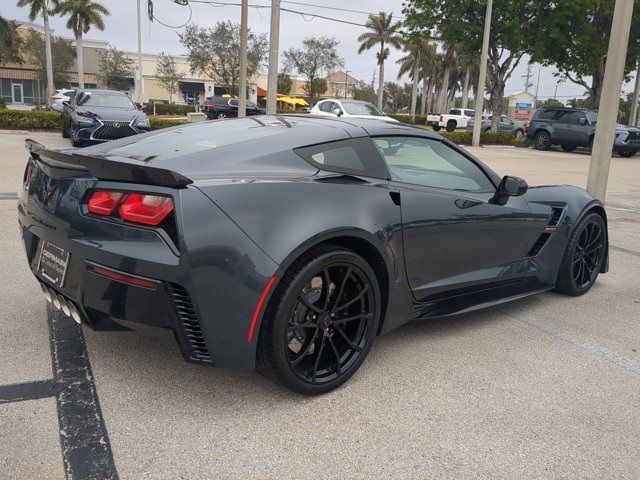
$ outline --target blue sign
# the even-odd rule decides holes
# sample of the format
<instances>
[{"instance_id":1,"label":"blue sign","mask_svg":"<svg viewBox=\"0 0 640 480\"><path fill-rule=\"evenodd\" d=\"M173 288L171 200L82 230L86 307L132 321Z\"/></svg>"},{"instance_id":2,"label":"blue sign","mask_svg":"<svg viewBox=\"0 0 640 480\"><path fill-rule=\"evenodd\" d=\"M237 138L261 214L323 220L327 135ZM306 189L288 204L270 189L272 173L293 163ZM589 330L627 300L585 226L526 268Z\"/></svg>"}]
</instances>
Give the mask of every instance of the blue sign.
<instances>
[{"instance_id":1,"label":"blue sign","mask_svg":"<svg viewBox=\"0 0 640 480\"><path fill-rule=\"evenodd\" d=\"M529 110L533 108L533 104L530 102L516 102L515 108L518 109Z\"/></svg>"}]
</instances>

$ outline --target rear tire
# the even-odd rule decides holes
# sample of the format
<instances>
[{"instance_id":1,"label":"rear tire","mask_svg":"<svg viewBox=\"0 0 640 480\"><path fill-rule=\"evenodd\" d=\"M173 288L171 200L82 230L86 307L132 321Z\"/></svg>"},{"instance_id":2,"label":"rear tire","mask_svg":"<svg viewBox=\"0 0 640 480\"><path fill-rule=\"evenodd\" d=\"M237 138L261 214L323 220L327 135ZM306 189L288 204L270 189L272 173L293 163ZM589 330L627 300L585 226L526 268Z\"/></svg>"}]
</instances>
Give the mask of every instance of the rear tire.
<instances>
[{"instance_id":1,"label":"rear tire","mask_svg":"<svg viewBox=\"0 0 640 480\"><path fill-rule=\"evenodd\" d=\"M304 394L322 394L337 388L349 379L358 369L366 357L375 339L381 312L380 290L373 270L365 260L354 252L335 245L321 245L310 250L295 261L277 284L266 310L258 341L258 366L268 376L290 390Z\"/></svg>"},{"instance_id":2,"label":"rear tire","mask_svg":"<svg viewBox=\"0 0 640 480\"><path fill-rule=\"evenodd\" d=\"M447 132L454 132L457 126L457 122L453 121L455 120L451 120L447 122L446 129Z\"/></svg>"},{"instance_id":3,"label":"rear tire","mask_svg":"<svg viewBox=\"0 0 640 480\"><path fill-rule=\"evenodd\" d=\"M551 138L548 132L544 130L539 130L541 131L536 132L534 136L534 147L539 150L548 150L551 146Z\"/></svg>"},{"instance_id":4,"label":"rear tire","mask_svg":"<svg viewBox=\"0 0 640 480\"><path fill-rule=\"evenodd\" d=\"M61 122L61 133L63 138L70 138L70 135L64 125L64 122Z\"/></svg>"},{"instance_id":5,"label":"rear tire","mask_svg":"<svg viewBox=\"0 0 640 480\"><path fill-rule=\"evenodd\" d=\"M584 217L574 229L568 242L563 256L556 286L556 290L567 295L578 296L584 294L593 286L602 267L604 261L608 239L606 225L601 215L597 213L590 213Z\"/></svg>"},{"instance_id":6,"label":"rear tire","mask_svg":"<svg viewBox=\"0 0 640 480\"><path fill-rule=\"evenodd\" d=\"M575 151L577 148L577 146L575 145L561 145L562 150L569 153Z\"/></svg>"},{"instance_id":7,"label":"rear tire","mask_svg":"<svg viewBox=\"0 0 640 480\"><path fill-rule=\"evenodd\" d=\"M215 117L217 119L223 119L227 118L227 114L223 112L219 112L221 113L217 113Z\"/></svg>"},{"instance_id":8,"label":"rear tire","mask_svg":"<svg viewBox=\"0 0 640 480\"><path fill-rule=\"evenodd\" d=\"M432 126L432 129L437 132L441 130L441 127L439 126Z\"/></svg>"}]
</instances>

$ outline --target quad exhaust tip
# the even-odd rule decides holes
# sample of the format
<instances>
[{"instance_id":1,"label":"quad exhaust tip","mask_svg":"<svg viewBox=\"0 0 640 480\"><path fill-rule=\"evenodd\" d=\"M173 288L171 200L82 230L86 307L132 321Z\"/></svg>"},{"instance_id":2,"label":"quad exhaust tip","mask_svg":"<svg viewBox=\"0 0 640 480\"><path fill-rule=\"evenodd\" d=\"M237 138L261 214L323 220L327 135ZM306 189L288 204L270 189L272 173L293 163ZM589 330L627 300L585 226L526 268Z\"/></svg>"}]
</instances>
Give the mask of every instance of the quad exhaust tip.
<instances>
[{"instance_id":1,"label":"quad exhaust tip","mask_svg":"<svg viewBox=\"0 0 640 480\"><path fill-rule=\"evenodd\" d=\"M55 309L60 310L67 316L71 317L76 323L81 324L81 316L78 310L72 302L68 302L62 295L59 295L51 289L46 287L44 284L40 284L42 290L44 294L47 301L52 304Z\"/></svg>"}]
</instances>

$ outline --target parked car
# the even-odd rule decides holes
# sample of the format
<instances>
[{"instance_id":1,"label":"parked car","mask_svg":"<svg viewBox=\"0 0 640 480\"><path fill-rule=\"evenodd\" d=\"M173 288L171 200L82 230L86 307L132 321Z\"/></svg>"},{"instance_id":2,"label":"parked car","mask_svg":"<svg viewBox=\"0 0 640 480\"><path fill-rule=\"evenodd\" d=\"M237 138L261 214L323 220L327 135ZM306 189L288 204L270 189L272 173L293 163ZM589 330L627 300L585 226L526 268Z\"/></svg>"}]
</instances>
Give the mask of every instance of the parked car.
<instances>
[{"instance_id":1,"label":"parked car","mask_svg":"<svg viewBox=\"0 0 640 480\"><path fill-rule=\"evenodd\" d=\"M47 103L47 107L51 110L59 112L62 112L63 108L63 101L69 101L73 95L75 91L74 89L57 89L49 98Z\"/></svg>"},{"instance_id":2,"label":"parked car","mask_svg":"<svg viewBox=\"0 0 640 480\"><path fill-rule=\"evenodd\" d=\"M118 91L85 89L77 91L69 101L63 101L63 110L61 116L61 129L63 138L71 138L73 146L79 147L88 144L98 143L117 139L149 131L150 127L149 121L146 115L142 110L137 108L126 93Z\"/></svg>"},{"instance_id":3,"label":"parked car","mask_svg":"<svg viewBox=\"0 0 640 480\"><path fill-rule=\"evenodd\" d=\"M374 105L368 102L358 100L342 99L324 99L313 106L309 112L310 114L315 115L334 117L357 118L363 118L383 120L397 122L397 120L388 116Z\"/></svg>"},{"instance_id":4,"label":"parked car","mask_svg":"<svg viewBox=\"0 0 640 480\"><path fill-rule=\"evenodd\" d=\"M535 148L541 150L548 150L553 144L560 145L563 150L569 152L574 151L578 146L591 147L594 139L598 114L596 110L554 107L538 109L531 120L527 136L533 140ZM640 149L640 128L618 124L615 130L616 134L613 149L619 156L630 157L636 154Z\"/></svg>"},{"instance_id":5,"label":"parked car","mask_svg":"<svg viewBox=\"0 0 640 480\"><path fill-rule=\"evenodd\" d=\"M203 111L207 116L208 119L220 119L233 117L237 117L238 113L238 98L214 97L207 97L203 107ZM259 115L267 113L264 109L260 109L256 104L251 101L246 101L246 115Z\"/></svg>"},{"instance_id":6,"label":"parked car","mask_svg":"<svg viewBox=\"0 0 640 480\"><path fill-rule=\"evenodd\" d=\"M442 128L446 128L447 132L452 132L459 128L466 128L468 121L475 117L475 110L454 108L450 110L448 114L430 114L427 116L426 125L431 126L433 130L438 131Z\"/></svg>"},{"instance_id":7,"label":"parked car","mask_svg":"<svg viewBox=\"0 0 640 480\"><path fill-rule=\"evenodd\" d=\"M509 116L501 115L498 127L498 132L512 134L518 138L522 137L525 133L525 126L512 120ZM481 132L487 132L491 131L492 125L493 115L482 114ZM466 132L473 132L475 122L473 118L467 122Z\"/></svg>"},{"instance_id":8,"label":"parked car","mask_svg":"<svg viewBox=\"0 0 640 480\"><path fill-rule=\"evenodd\" d=\"M525 180L510 176L500 177L470 153L432 132L401 124L368 119L278 115L213 122L201 122L89 147L82 152L49 150L31 139L17 213L28 262L47 299L66 314L97 329L114 328L119 324L171 328L186 360L207 365L252 369L258 366L268 377L297 392L319 394L340 386L361 366L376 337L414 319L445 316L487 307L553 289L571 295L583 295L608 268L608 241L606 215L602 202L576 186L545 186L529 189Z\"/></svg>"}]
</instances>

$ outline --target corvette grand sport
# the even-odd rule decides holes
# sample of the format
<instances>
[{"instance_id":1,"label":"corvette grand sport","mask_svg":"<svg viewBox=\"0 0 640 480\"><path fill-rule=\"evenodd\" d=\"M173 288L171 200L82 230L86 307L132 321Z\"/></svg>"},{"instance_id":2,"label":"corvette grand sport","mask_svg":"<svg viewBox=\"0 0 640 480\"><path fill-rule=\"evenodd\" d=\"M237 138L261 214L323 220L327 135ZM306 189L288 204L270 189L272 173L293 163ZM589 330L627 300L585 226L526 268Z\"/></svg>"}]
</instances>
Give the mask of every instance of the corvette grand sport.
<instances>
[{"instance_id":1,"label":"corvette grand sport","mask_svg":"<svg viewBox=\"0 0 640 480\"><path fill-rule=\"evenodd\" d=\"M607 218L602 204L583 189L572 186L529 186L522 178L501 177L463 149L431 132L401 124L374 120L312 117L291 115L204 122L134 136L82 149L55 151L27 139L29 154L18 204L19 220L28 262L47 299L69 316L96 330L150 326L172 330L185 360L216 366L260 370L292 391L310 394L324 393L344 383L363 363L376 337L412 320L454 315L554 289L569 295L582 295L608 267Z\"/></svg>"}]
</instances>

